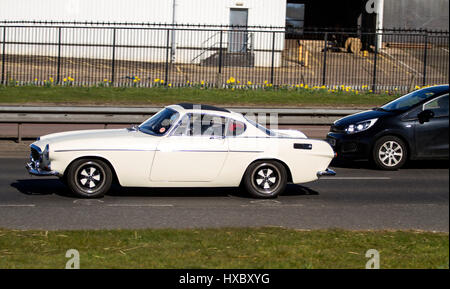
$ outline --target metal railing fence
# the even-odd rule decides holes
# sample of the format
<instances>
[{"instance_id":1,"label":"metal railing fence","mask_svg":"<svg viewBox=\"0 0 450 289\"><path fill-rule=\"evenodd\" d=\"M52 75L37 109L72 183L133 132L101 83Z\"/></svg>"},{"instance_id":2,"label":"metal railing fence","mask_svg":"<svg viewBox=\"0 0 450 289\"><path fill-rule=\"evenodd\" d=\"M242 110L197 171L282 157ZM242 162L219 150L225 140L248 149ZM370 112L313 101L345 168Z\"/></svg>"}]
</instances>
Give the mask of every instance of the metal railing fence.
<instances>
[{"instance_id":1,"label":"metal railing fence","mask_svg":"<svg viewBox=\"0 0 450 289\"><path fill-rule=\"evenodd\" d=\"M301 31L287 31L280 27L249 27L151 24L39 22L0 22L0 85L18 85L129 86L149 87L160 86L201 86L247 88L274 86L326 87L330 89L354 89L380 91L407 91L419 86L449 83L449 33L445 31L407 30L384 30L378 33L347 30L323 30L305 29ZM375 39L382 38L381 47Z\"/></svg>"}]
</instances>

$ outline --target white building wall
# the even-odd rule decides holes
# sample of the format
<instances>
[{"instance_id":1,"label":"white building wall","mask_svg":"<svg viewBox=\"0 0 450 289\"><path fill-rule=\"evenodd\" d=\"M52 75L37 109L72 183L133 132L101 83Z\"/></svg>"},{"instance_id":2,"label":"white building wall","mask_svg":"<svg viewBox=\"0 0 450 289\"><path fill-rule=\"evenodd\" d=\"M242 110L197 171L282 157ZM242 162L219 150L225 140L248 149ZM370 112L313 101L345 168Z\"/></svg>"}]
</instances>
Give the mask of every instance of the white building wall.
<instances>
[{"instance_id":1,"label":"white building wall","mask_svg":"<svg viewBox=\"0 0 450 289\"><path fill-rule=\"evenodd\" d=\"M42 0L38 1L24 0L0 0L0 21L59 21L133 23L172 23L172 0L149 0ZM248 9L248 26L263 26L284 27L285 21L286 0L176 0L176 16L174 21L179 24L230 25L230 8ZM153 48L116 48L116 60L122 60L160 62L165 61L166 57L167 32L163 30L146 29L142 30L116 29L116 44L130 46L153 46ZM218 48L220 44L220 33L213 31L176 31L175 36L176 51L174 60L179 63L198 63L214 53L206 48ZM112 43L113 39L111 29L92 28L88 29L77 29L65 27L62 31L61 43L84 44L98 44L107 45ZM15 42L58 42L58 30L54 28L17 28L9 27L7 33L6 41ZM255 66L271 66L271 53L267 51L272 49L272 41L273 33L253 33L251 44L255 52ZM62 46L61 57L77 57L107 59L112 58L112 49L107 47L93 48L66 46ZM27 54L56 56L58 51L55 46L13 45L8 45L7 53ZM284 34L278 33L275 39L275 49L279 51L283 49L284 43ZM279 66L281 62L281 53L275 52L275 66ZM222 47L227 48L228 36L224 33Z\"/></svg>"}]
</instances>

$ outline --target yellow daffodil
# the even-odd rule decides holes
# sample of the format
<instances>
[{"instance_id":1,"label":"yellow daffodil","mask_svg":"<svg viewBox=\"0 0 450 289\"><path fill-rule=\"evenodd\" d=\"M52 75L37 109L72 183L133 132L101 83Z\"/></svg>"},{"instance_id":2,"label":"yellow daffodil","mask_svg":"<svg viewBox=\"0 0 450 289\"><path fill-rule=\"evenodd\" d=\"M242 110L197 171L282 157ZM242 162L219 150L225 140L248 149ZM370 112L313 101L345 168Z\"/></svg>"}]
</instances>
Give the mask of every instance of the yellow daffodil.
<instances>
[{"instance_id":1,"label":"yellow daffodil","mask_svg":"<svg viewBox=\"0 0 450 289\"><path fill-rule=\"evenodd\" d=\"M249 85L252 85L252 82L250 81L248 81L247 84L247 85L251 86Z\"/></svg>"}]
</instances>

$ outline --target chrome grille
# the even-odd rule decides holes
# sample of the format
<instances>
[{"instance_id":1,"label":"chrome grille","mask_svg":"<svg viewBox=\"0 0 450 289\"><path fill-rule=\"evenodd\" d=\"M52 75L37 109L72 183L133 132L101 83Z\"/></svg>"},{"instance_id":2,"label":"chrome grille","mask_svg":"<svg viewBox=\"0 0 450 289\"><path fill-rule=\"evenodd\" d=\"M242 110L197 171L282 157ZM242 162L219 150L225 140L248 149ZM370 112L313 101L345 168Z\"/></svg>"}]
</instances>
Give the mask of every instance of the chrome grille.
<instances>
[{"instance_id":1,"label":"chrome grille","mask_svg":"<svg viewBox=\"0 0 450 289\"><path fill-rule=\"evenodd\" d=\"M39 161L40 159L40 155L38 151L36 149L32 148L31 149L31 157L33 161Z\"/></svg>"}]
</instances>

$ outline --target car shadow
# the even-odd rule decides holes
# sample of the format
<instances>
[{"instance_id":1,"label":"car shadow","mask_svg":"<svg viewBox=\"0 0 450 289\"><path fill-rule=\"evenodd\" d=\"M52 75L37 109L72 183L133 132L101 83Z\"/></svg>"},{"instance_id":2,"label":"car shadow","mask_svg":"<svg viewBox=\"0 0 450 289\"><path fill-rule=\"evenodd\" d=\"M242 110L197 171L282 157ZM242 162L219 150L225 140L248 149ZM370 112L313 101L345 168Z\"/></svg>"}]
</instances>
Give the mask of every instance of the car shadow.
<instances>
[{"instance_id":1,"label":"car shadow","mask_svg":"<svg viewBox=\"0 0 450 289\"><path fill-rule=\"evenodd\" d=\"M16 189L21 193L27 195L57 195L66 197L70 196L70 191L63 183L56 179L27 179L23 180L17 180L9 185Z\"/></svg>"},{"instance_id":2,"label":"car shadow","mask_svg":"<svg viewBox=\"0 0 450 289\"><path fill-rule=\"evenodd\" d=\"M400 170L409 169L449 169L449 164L448 160L409 160L405 164ZM339 168L363 169L376 170L380 170L376 167L370 162L366 160L351 161L349 160L333 160L330 165L330 167Z\"/></svg>"},{"instance_id":3,"label":"car shadow","mask_svg":"<svg viewBox=\"0 0 450 289\"><path fill-rule=\"evenodd\" d=\"M285 196L294 196L313 195L319 195L319 192L316 191L304 186L296 184L288 184L286 187L285 191L280 195Z\"/></svg>"},{"instance_id":4,"label":"car shadow","mask_svg":"<svg viewBox=\"0 0 450 289\"><path fill-rule=\"evenodd\" d=\"M107 196L122 197L230 197L228 196L234 197L245 198L247 197L246 192L239 188L151 188L129 187L122 187L118 185L114 185L108 193Z\"/></svg>"},{"instance_id":5,"label":"car shadow","mask_svg":"<svg viewBox=\"0 0 450 289\"><path fill-rule=\"evenodd\" d=\"M237 188L145 188L123 187L113 184L107 196L118 197L230 197L248 199L254 198L248 194L245 190L239 187ZM78 197L72 194L70 190L60 181L56 179L26 179L24 180L18 180L9 185L21 193L27 195L57 195L62 197L78 199ZM284 196L318 195L318 192L303 186L292 184L288 184L285 190L282 194Z\"/></svg>"}]
</instances>

